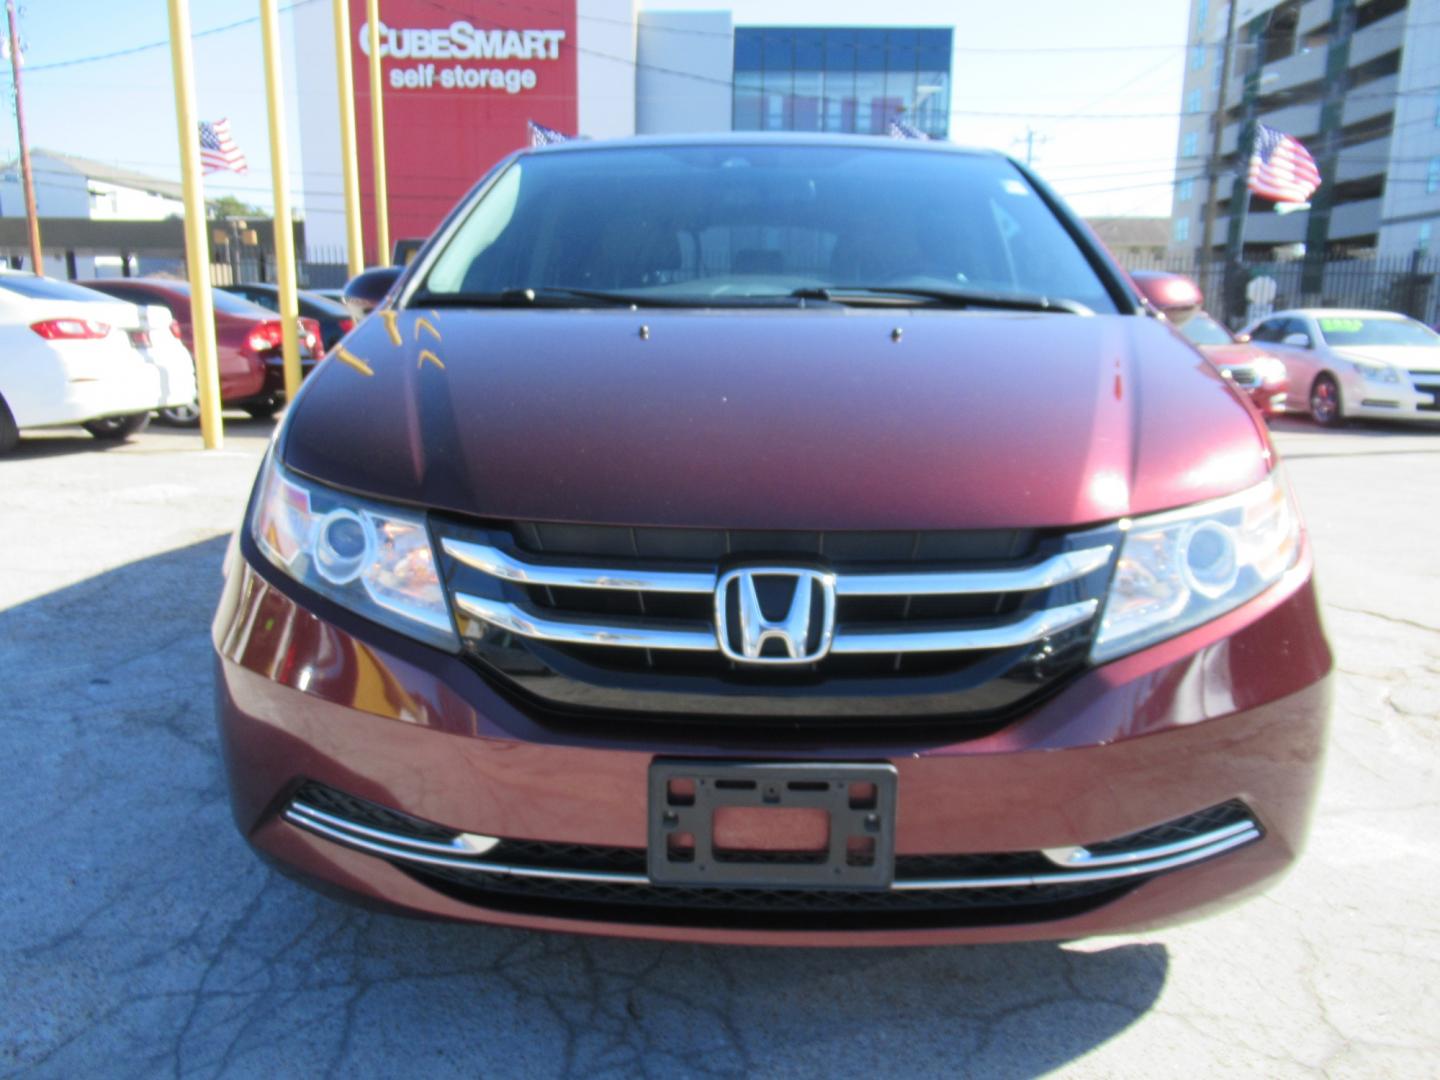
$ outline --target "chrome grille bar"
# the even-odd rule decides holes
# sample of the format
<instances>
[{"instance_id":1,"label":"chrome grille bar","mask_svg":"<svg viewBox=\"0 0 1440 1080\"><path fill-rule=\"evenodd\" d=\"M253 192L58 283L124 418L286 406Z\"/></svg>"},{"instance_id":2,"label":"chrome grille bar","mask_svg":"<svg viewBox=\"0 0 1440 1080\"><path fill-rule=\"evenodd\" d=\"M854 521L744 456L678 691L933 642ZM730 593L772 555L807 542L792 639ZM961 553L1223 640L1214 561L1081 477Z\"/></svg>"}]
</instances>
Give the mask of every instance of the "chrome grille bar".
<instances>
[{"instance_id":1,"label":"chrome grille bar","mask_svg":"<svg viewBox=\"0 0 1440 1080\"><path fill-rule=\"evenodd\" d=\"M588 568L552 563L534 563L520 560L492 546L443 538L442 545L444 551L464 564L495 578L519 584L578 588L702 594L713 593L718 577L713 571L695 572L652 570Z\"/></svg>"},{"instance_id":2,"label":"chrome grille bar","mask_svg":"<svg viewBox=\"0 0 1440 1080\"><path fill-rule=\"evenodd\" d=\"M521 636L555 643L577 645L599 645L691 651L718 651L719 647L714 626L690 622L672 623L613 617L607 624L570 618L552 618L507 602L486 599L458 592L454 597L456 606L464 613L480 621Z\"/></svg>"},{"instance_id":3,"label":"chrome grille bar","mask_svg":"<svg viewBox=\"0 0 1440 1080\"><path fill-rule=\"evenodd\" d=\"M887 630L850 630L837 626L830 653L853 654L941 652L998 649L1026 645L1083 623L1094 615L1098 607L1098 600L1091 599L1072 604L1032 613L1001 624L977 628L923 628Z\"/></svg>"},{"instance_id":4,"label":"chrome grille bar","mask_svg":"<svg viewBox=\"0 0 1440 1080\"><path fill-rule=\"evenodd\" d=\"M935 596L1038 591L1075 580L1108 565L1114 548L1104 545L1077 551L1064 552L1026 566L993 570L937 571L922 570L894 573L837 573L834 579L836 596ZM462 563L492 577L522 585L695 594L713 594L718 582L718 572L581 567L555 562L523 560L490 545L443 538L443 550Z\"/></svg>"},{"instance_id":5,"label":"chrome grille bar","mask_svg":"<svg viewBox=\"0 0 1440 1080\"><path fill-rule=\"evenodd\" d=\"M588 620L550 618L512 603L457 593L454 602L462 612L482 622L528 638L562 644L593 645L697 651L719 651L715 629L696 623L671 623L614 617L605 625ZM887 630L849 630L838 626L829 652L849 654L906 653L999 649L1026 645L1084 622L1095 615L1099 602L1093 599L1029 614L1003 623L975 628L923 628Z\"/></svg>"}]
</instances>

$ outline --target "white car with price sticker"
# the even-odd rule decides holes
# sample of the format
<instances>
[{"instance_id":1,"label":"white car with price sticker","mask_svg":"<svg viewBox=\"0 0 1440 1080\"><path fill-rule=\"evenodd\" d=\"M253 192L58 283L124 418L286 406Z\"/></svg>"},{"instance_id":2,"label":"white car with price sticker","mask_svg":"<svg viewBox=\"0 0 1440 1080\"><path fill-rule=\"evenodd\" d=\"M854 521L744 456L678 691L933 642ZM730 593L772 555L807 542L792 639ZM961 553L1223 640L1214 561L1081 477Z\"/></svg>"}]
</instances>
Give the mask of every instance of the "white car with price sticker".
<instances>
[{"instance_id":1,"label":"white car with price sticker","mask_svg":"<svg viewBox=\"0 0 1440 1080\"><path fill-rule=\"evenodd\" d=\"M1288 400L1292 411L1308 411L1319 425L1336 426L1351 418L1440 421L1440 335L1414 319L1393 312L1352 309L1294 309L1274 313L1247 327L1241 338L1261 345L1285 364L1291 388Z\"/></svg>"}]
</instances>

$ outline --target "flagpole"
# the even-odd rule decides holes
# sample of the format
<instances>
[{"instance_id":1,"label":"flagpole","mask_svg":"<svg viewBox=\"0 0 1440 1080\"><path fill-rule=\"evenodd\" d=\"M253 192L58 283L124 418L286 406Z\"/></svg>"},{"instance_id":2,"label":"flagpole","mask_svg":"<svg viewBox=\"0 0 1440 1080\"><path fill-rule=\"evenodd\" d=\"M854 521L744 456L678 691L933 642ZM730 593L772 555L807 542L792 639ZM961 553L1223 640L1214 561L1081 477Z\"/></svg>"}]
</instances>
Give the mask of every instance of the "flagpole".
<instances>
[{"instance_id":1,"label":"flagpole","mask_svg":"<svg viewBox=\"0 0 1440 1080\"><path fill-rule=\"evenodd\" d=\"M353 73L349 9L349 0L333 0L333 12L340 122L343 185L345 204L348 275L353 278L364 270L362 217L360 203L356 124L353 91Z\"/></svg>"},{"instance_id":2,"label":"flagpole","mask_svg":"<svg viewBox=\"0 0 1440 1080\"><path fill-rule=\"evenodd\" d=\"M213 306L209 276L209 250L201 173L188 0L168 0L168 9L184 207L184 224L186 257L191 296L191 322L203 444L208 449L219 449L223 443Z\"/></svg>"},{"instance_id":3,"label":"flagpole","mask_svg":"<svg viewBox=\"0 0 1440 1080\"><path fill-rule=\"evenodd\" d=\"M388 212L388 195L386 171L383 92L383 73L381 67L378 0L367 0L372 148L377 250L377 265L383 267L390 266L390 246Z\"/></svg>"},{"instance_id":4,"label":"flagpole","mask_svg":"<svg viewBox=\"0 0 1440 1080\"><path fill-rule=\"evenodd\" d=\"M21 70L21 57L17 17L13 0L5 0L8 19L10 49L15 97L16 120L29 239L33 272L38 276L44 276L43 255L25 119Z\"/></svg>"},{"instance_id":5,"label":"flagpole","mask_svg":"<svg viewBox=\"0 0 1440 1080\"><path fill-rule=\"evenodd\" d=\"M293 402L300 388L302 375L299 352L299 317L294 244L294 228L288 201L288 169L284 106L284 92L280 61L279 17L277 0L260 0L264 70L266 89L274 209L273 231L277 270L285 394L288 402Z\"/></svg>"}]
</instances>

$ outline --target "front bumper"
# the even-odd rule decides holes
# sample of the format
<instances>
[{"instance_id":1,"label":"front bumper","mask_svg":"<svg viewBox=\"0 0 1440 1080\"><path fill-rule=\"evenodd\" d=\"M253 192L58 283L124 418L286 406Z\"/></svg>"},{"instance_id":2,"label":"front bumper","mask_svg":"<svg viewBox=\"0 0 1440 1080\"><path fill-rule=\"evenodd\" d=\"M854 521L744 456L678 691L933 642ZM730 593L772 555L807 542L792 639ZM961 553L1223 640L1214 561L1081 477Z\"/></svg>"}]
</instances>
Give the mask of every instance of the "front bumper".
<instances>
[{"instance_id":1,"label":"front bumper","mask_svg":"<svg viewBox=\"0 0 1440 1080\"><path fill-rule=\"evenodd\" d=\"M1246 606L1196 631L1091 671L1016 721L982 735L928 728L925 735L735 740L708 728L683 732L663 726L547 720L504 696L468 665L353 617L257 571L235 550L215 626L218 707L236 822L260 853L315 884L412 914L535 928L695 941L816 945L952 943L1080 936L1147 929L1216 909L1266 887L1291 864L1303 842L1321 763L1329 702L1330 655L1319 624L1307 553L1289 577ZM1039 851L1107 841L1238 800L1262 832L1198 862L1180 862L1086 904L1005 918L959 911L910 919L793 920L756 915L739 925L678 910L657 917L617 916L613 904L496 903L415 872L415 866L297 822L294 807L303 785L321 785L460 833L632 852L647 845L649 769L656 757L891 763L897 774L896 859Z\"/></svg>"},{"instance_id":2,"label":"front bumper","mask_svg":"<svg viewBox=\"0 0 1440 1080\"><path fill-rule=\"evenodd\" d=\"M1440 372L1433 376L1403 377L1399 383L1384 383L1368 381L1357 375L1347 375L1343 381L1343 410L1347 417L1361 419L1380 419L1440 422Z\"/></svg>"}]
</instances>

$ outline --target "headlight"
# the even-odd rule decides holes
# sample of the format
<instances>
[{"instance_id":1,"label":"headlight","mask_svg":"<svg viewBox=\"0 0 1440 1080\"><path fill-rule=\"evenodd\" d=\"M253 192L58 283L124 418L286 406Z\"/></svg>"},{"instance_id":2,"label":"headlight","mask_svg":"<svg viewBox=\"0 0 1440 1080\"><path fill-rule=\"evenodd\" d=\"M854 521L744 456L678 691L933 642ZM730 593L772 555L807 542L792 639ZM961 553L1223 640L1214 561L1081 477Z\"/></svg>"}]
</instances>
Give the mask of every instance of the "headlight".
<instances>
[{"instance_id":1,"label":"headlight","mask_svg":"<svg viewBox=\"0 0 1440 1080\"><path fill-rule=\"evenodd\" d=\"M1176 635L1215 618L1257 595L1296 563L1300 548L1300 519L1282 476L1273 472L1264 482L1238 495L1171 512L1134 519L1127 528L1091 658L1106 661Z\"/></svg>"},{"instance_id":2,"label":"headlight","mask_svg":"<svg viewBox=\"0 0 1440 1080\"><path fill-rule=\"evenodd\" d=\"M459 647L423 517L325 488L287 474L271 455L267 458L250 526L251 533L262 553L278 569L315 592L363 616L412 637L453 651Z\"/></svg>"},{"instance_id":3,"label":"headlight","mask_svg":"<svg viewBox=\"0 0 1440 1080\"><path fill-rule=\"evenodd\" d=\"M1352 361L1353 366L1365 380L1380 383L1394 384L1399 382L1399 376L1397 370L1390 366L1359 361Z\"/></svg>"},{"instance_id":4,"label":"headlight","mask_svg":"<svg viewBox=\"0 0 1440 1080\"><path fill-rule=\"evenodd\" d=\"M1274 383L1282 381L1286 378L1287 372L1283 361L1273 356L1264 356L1256 359L1252 367L1261 383Z\"/></svg>"}]
</instances>

